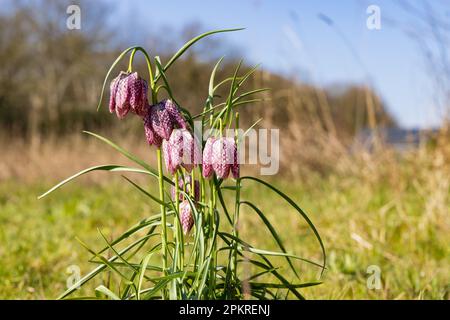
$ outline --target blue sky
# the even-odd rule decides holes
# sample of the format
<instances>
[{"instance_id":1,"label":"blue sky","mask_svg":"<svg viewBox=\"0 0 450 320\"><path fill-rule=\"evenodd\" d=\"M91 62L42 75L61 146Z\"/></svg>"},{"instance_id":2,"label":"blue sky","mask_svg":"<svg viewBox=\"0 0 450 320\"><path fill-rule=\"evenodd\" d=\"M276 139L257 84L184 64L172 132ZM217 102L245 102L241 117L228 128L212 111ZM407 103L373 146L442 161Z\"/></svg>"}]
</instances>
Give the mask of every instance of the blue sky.
<instances>
[{"instance_id":1,"label":"blue sky","mask_svg":"<svg viewBox=\"0 0 450 320\"><path fill-rule=\"evenodd\" d=\"M244 55L246 60L252 63L261 63L263 68L296 77L301 81L307 81L325 86L340 83L362 83L369 77L371 82L402 126L409 127L429 127L439 125L440 118L433 103L433 89L422 58L415 43L402 31L388 23L388 19L403 20L406 14L391 1L324 0L320 1L268 1L260 0L238 1L233 0L223 1L154 1L136 0L132 2L108 0L115 9L114 22L127 21L128 27L145 28L158 30L163 26L169 26L177 30L192 22L200 22L205 30L245 26L246 30L221 36L225 41L238 47ZM381 30L370 30L366 27L367 7L371 4L379 5L381 12ZM333 20L335 27L331 27L318 18L318 14L324 14ZM337 27L342 35L335 31Z\"/></svg>"}]
</instances>

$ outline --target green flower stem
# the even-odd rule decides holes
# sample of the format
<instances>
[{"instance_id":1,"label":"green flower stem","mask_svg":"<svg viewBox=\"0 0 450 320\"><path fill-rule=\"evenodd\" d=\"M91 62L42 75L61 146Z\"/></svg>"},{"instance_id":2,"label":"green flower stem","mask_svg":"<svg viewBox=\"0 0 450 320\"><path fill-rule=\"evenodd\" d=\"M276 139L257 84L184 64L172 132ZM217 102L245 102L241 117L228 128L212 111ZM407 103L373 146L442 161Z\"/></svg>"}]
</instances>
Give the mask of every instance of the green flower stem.
<instances>
[{"instance_id":1,"label":"green flower stem","mask_svg":"<svg viewBox=\"0 0 450 320\"><path fill-rule=\"evenodd\" d=\"M132 66L135 54L137 50L136 48L132 50L129 61L128 70L126 71L131 72L132 72Z\"/></svg>"},{"instance_id":2,"label":"green flower stem","mask_svg":"<svg viewBox=\"0 0 450 320\"><path fill-rule=\"evenodd\" d=\"M166 215L166 211L165 207L162 203L160 206L161 216L162 231L161 232L162 242L161 251L163 258L163 267L164 275L167 275L167 232ZM163 174L162 159L162 155L161 148L157 148L157 160L158 164L159 182L159 192L160 200L164 203L164 183Z\"/></svg>"},{"instance_id":3,"label":"green flower stem","mask_svg":"<svg viewBox=\"0 0 450 320\"><path fill-rule=\"evenodd\" d=\"M179 199L180 192L179 185L179 173L177 170L175 173L175 198L176 210L178 213L178 218L175 216L176 235L177 239L176 243L178 244L179 248L179 253L178 257L177 266L179 270L183 271L184 267L184 245L183 232L181 222L180 202Z\"/></svg>"},{"instance_id":4,"label":"green flower stem","mask_svg":"<svg viewBox=\"0 0 450 320\"><path fill-rule=\"evenodd\" d=\"M209 209L210 219L209 218L210 223L209 230L210 230L209 235L211 235L211 240L213 240L212 236L216 228L214 216L216 205L216 187L214 178L210 180L210 187L211 191L210 194ZM216 251L217 244L215 240L211 245L212 247L211 255L212 255L211 259L210 270L210 279L209 285L211 294L214 295L214 291L216 283L217 254Z\"/></svg>"},{"instance_id":5,"label":"green flower stem","mask_svg":"<svg viewBox=\"0 0 450 320\"><path fill-rule=\"evenodd\" d=\"M233 234L237 239L239 236L239 230L238 232L239 224L239 220L240 198L240 191L241 187L239 179L236 179L236 186L235 209L235 213L233 217ZM231 260L232 262L232 273L238 280L237 273L237 243L235 240L233 248L233 255ZM237 149L238 151L238 141L239 115L240 114L236 113L236 118L235 137L235 141Z\"/></svg>"}]
</instances>

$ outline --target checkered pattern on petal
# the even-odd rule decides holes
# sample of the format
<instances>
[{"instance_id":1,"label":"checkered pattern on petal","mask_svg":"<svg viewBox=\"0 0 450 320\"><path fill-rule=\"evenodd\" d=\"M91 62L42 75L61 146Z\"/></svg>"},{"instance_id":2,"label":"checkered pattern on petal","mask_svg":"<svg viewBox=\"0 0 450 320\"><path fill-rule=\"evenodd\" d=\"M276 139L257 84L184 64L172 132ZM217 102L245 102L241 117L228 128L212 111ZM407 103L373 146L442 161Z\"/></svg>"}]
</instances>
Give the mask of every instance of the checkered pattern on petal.
<instances>
[{"instance_id":1,"label":"checkered pattern on petal","mask_svg":"<svg viewBox=\"0 0 450 320\"><path fill-rule=\"evenodd\" d=\"M170 141L164 140L162 143L162 149L166 167L167 171L171 173L172 175L176 172L176 168L173 166L171 154L172 154L171 150L171 146L169 142Z\"/></svg>"},{"instance_id":2,"label":"checkered pattern on petal","mask_svg":"<svg viewBox=\"0 0 450 320\"><path fill-rule=\"evenodd\" d=\"M173 122L174 128L176 127L180 128L187 129L187 124L184 118L181 113L180 109L178 107L172 100L168 99L161 101L161 103L163 103L165 108L168 112Z\"/></svg>"},{"instance_id":3,"label":"checkered pattern on petal","mask_svg":"<svg viewBox=\"0 0 450 320\"><path fill-rule=\"evenodd\" d=\"M192 228L194 224L194 220L191 207L189 202L186 200L181 203L180 204L180 219L184 235L188 235Z\"/></svg>"},{"instance_id":4,"label":"checkered pattern on petal","mask_svg":"<svg viewBox=\"0 0 450 320\"><path fill-rule=\"evenodd\" d=\"M195 161L200 161L194 158L199 156L200 152L201 151L197 150L200 146L196 142L192 134L188 130L184 129L176 129L173 130L168 142L169 142L171 151L171 159L173 167L177 169L181 166L185 168L190 173L196 164Z\"/></svg>"},{"instance_id":5,"label":"checkered pattern on petal","mask_svg":"<svg viewBox=\"0 0 450 320\"><path fill-rule=\"evenodd\" d=\"M186 175L188 176L181 177L180 177L178 182L179 186L179 189L184 191L190 195L191 195L191 190L192 182L191 184L192 179L190 175ZM194 199L196 202L199 201L200 195L200 182L197 180L195 180L194 185ZM171 191L172 199L175 200L175 196L176 190L175 186L171 186ZM181 192L179 195L179 201L183 201L185 197Z\"/></svg>"},{"instance_id":6,"label":"checkered pattern on petal","mask_svg":"<svg viewBox=\"0 0 450 320\"><path fill-rule=\"evenodd\" d=\"M211 137L207 139L203 152L202 163L202 174L204 178L211 178L214 172L213 170L212 161L212 156L213 146L217 138Z\"/></svg>"},{"instance_id":7,"label":"checkered pattern on petal","mask_svg":"<svg viewBox=\"0 0 450 320\"><path fill-rule=\"evenodd\" d=\"M129 86L130 98L129 103L133 112L140 116L145 116L145 110L147 103L148 105L147 96L148 86L146 81L138 76L137 72L133 72L129 77L130 78L129 82Z\"/></svg>"},{"instance_id":8,"label":"checkered pattern on petal","mask_svg":"<svg viewBox=\"0 0 450 320\"><path fill-rule=\"evenodd\" d=\"M220 138L213 144L212 159L213 168L216 174L219 179L225 179L229 176L231 165L233 162L233 156L232 149L230 149L230 145L229 138Z\"/></svg>"},{"instance_id":9,"label":"checkered pattern on petal","mask_svg":"<svg viewBox=\"0 0 450 320\"><path fill-rule=\"evenodd\" d=\"M144 128L147 141L150 145L154 145L158 147L160 147L162 142L162 139L154 132L151 124L150 115L150 110L148 110L146 115L145 115L143 119L144 123ZM150 106L147 107L150 108Z\"/></svg>"},{"instance_id":10,"label":"checkered pattern on petal","mask_svg":"<svg viewBox=\"0 0 450 320\"><path fill-rule=\"evenodd\" d=\"M110 113L114 113L116 109L116 98L118 90L118 85L120 81L121 80L127 76L127 73L122 71L121 71L119 75L111 81L110 87L110 91L109 108Z\"/></svg>"},{"instance_id":11,"label":"checkered pattern on petal","mask_svg":"<svg viewBox=\"0 0 450 320\"><path fill-rule=\"evenodd\" d=\"M234 139L233 139L230 144L231 144L229 148L232 150L233 156L233 162L231 166L231 172L234 178L237 179L239 178L240 170L239 155L238 151L239 152L237 145Z\"/></svg>"},{"instance_id":12,"label":"checkered pattern on petal","mask_svg":"<svg viewBox=\"0 0 450 320\"><path fill-rule=\"evenodd\" d=\"M175 171L180 168L183 163L183 152L184 148L183 133L181 130L173 130L172 133L168 142L170 146L170 153L172 164L174 171Z\"/></svg>"},{"instance_id":13,"label":"checkered pattern on petal","mask_svg":"<svg viewBox=\"0 0 450 320\"><path fill-rule=\"evenodd\" d=\"M123 119L128 113L130 111L131 107L129 103L130 92L129 91L129 84L130 78L131 77L127 76L120 80L119 81L117 87L117 91L115 100L116 106L115 104L116 115L117 115L119 119Z\"/></svg>"},{"instance_id":14,"label":"checkered pattern on petal","mask_svg":"<svg viewBox=\"0 0 450 320\"><path fill-rule=\"evenodd\" d=\"M163 103L161 102L153 106L152 105L151 116L152 126L155 133L165 140L169 140L171 134L173 129L173 122L169 113L165 108Z\"/></svg>"}]
</instances>

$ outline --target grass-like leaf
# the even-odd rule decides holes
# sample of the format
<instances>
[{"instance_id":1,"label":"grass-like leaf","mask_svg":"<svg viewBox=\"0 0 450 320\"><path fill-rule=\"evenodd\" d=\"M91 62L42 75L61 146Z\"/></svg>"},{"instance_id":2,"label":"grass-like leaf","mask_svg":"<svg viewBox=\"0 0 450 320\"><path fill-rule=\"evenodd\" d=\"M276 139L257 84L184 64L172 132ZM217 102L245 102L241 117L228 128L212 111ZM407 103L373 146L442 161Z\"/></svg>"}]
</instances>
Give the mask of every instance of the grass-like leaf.
<instances>
[{"instance_id":1,"label":"grass-like leaf","mask_svg":"<svg viewBox=\"0 0 450 320\"><path fill-rule=\"evenodd\" d=\"M200 40L210 35L217 34L217 33L230 32L243 30L245 28L235 28L233 29L226 29L216 30L204 33L192 39L183 45L170 59L164 67L164 71L167 71L170 67L177 59L181 57L184 52L186 51L193 45ZM158 78L159 77L155 77L155 82L157 82Z\"/></svg>"},{"instance_id":2,"label":"grass-like leaf","mask_svg":"<svg viewBox=\"0 0 450 320\"><path fill-rule=\"evenodd\" d=\"M300 214L310 227L315 235L321 247L323 256L322 275L326 267L326 253L324 245L319 233L314 225L307 215L294 201L281 191L270 184L258 178L250 176L245 176L240 178L240 180L252 180L257 182L265 186L275 192L279 195L285 200Z\"/></svg>"},{"instance_id":3,"label":"grass-like leaf","mask_svg":"<svg viewBox=\"0 0 450 320\"><path fill-rule=\"evenodd\" d=\"M46 196L57 189L61 187L67 183L87 173L95 171L102 171L123 172L127 172L142 173L151 175L152 173L147 170L145 170L117 165L107 164L109 165L100 165L91 167L83 170L67 178L56 185L50 189L46 192L37 197L40 199Z\"/></svg>"}]
</instances>

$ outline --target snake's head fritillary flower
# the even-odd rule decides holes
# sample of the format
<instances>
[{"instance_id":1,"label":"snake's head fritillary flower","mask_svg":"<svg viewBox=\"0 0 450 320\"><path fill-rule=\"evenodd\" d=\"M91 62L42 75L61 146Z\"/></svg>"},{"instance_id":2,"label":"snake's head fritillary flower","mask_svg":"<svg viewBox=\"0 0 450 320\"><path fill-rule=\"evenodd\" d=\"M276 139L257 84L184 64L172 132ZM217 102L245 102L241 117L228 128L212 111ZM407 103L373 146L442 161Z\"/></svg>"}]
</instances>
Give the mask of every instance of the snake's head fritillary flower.
<instances>
[{"instance_id":1,"label":"snake's head fritillary flower","mask_svg":"<svg viewBox=\"0 0 450 320\"><path fill-rule=\"evenodd\" d=\"M184 235L188 235L192 228L194 224L194 220L190 203L186 200L181 203L180 204L180 218L183 231Z\"/></svg>"},{"instance_id":2,"label":"snake's head fritillary flower","mask_svg":"<svg viewBox=\"0 0 450 320\"><path fill-rule=\"evenodd\" d=\"M203 152L202 173L203 177L206 178L211 178L214 172L212 164L212 156L213 146L216 140L217 139L213 137L209 137L206 142L205 145Z\"/></svg>"},{"instance_id":3,"label":"snake's head fritillary flower","mask_svg":"<svg viewBox=\"0 0 450 320\"><path fill-rule=\"evenodd\" d=\"M172 131L169 140L164 140L162 144L165 161L167 170L172 174L182 167L184 167L190 173L195 166L201 162L201 153L199 144L196 138L186 129L177 129Z\"/></svg>"},{"instance_id":4,"label":"snake's head fritillary flower","mask_svg":"<svg viewBox=\"0 0 450 320\"><path fill-rule=\"evenodd\" d=\"M110 92L109 109L110 113L114 113L116 110L116 98L118 90L118 85L120 81L126 77L127 77L128 73L121 71L119 75L111 81L110 88Z\"/></svg>"},{"instance_id":5,"label":"snake's head fritillary flower","mask_svg":"<svg viewBox=\"0 0 450 320\"><path fill-rule=\"evenodd\" d=\"M155 133L165 140L169 140L172 133L173 129L178 128L187 129L187 124L180 111L176 104L169 99L166 99L151 107L151 116L152 126Z\"/></svg>"},{"instance_id":6,"label":"snake's head fritillary flower","mask_svg":"<svg viewBox=\"0 0 450 320\"><path fill-rule=\"evenodd\" d=\"M130 98L129 103L131 107L132 112L142 117L145 116L148 103L147 96L148 88L148 84L144 79L140 78L137 72L133 72L128 78L128 85L130 94Z\"/></svg>"},{"instance_id":7,"label":"snake's head fritillary flower","mask_svg":"<svg viewBox=\"0 0 450 320\"><path fill-rule=\"evenodd\" d=\"M123 119L130 111L142 117L144 117L146 113L148 84L144 79L140 78L137 72L130 73L122 72L111 83L110 89L111 91L111 95L109 105L109 109L111 113L115 112L119 119Z\"/></svg>"},{"instance_id":8,"label":"snake's head fritillary flower","mask_svg":"<svg viewBox=\"0 0 450 320\"><path fill-rule=\"evenodd\" d=\"M184 191L190 195L191 195L192 185L192 179L190 175L184 176L184 180L181 176L179 179L178 186L179 184L179 189ZM198 202L200 197L200 182L197 180L195 180L194 185L194 199L197 203ZM171 191L172 195L172 199L176 198L175 192L176 194L175 186L172 186ZM184 195L180 193L179 197L180 201L183 201L185 197L184 196Z\"/></svg>"},{"instance_id":9,"label":"snake's head fritillary flower","mask_svg":"<svg viewBox=\"0 0 450 320\"><path fill-rule=\"evenodd\" d=\"M144 127L146 138L150 146L151 145L155 145L156 147L160 147L162 143L162 138L154 132L152 125L151 116L151 106L147 105L147 111L144 117L143 118L144 123Z\"/></svg>"},{"instance_id":10,"label":"snake's head fritillary flower","mask_svg":"<svg viewBox=\"0 0 450 320\"><path fill-rule=\"evenodd\" d=\"M226 179L231 171L233 177L237 179L239 176L239 170L238 155L237 146L234 138L226 137L222 137L215 141L212 147L212 151L211 160L213 169L216 174L217 178L222 179Z\"/></svg>"}]
</instances>

